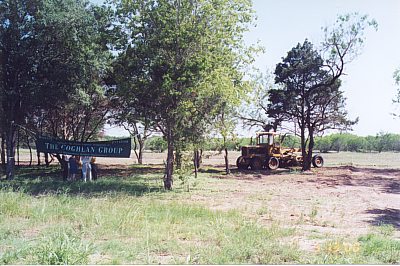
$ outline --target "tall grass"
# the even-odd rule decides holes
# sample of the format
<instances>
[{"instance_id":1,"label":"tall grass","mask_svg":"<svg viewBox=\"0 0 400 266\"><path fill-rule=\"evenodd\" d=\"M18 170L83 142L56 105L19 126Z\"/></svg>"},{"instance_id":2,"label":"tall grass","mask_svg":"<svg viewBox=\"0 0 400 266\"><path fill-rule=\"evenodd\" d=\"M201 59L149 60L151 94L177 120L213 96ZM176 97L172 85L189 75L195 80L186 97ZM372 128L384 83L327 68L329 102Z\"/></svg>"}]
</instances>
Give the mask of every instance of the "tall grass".
<instances>
[{"instance_id":1,"label":"tall grass","mask_svg":"<svg viewBox=\"0 0 400 266\"><path fill-rule=\"evenodd\" d=\"M33 196L20 191L12 191L3 189L0 193L0 264L61 264L112 263L270 263L296 262L300 255L296 247L282 244L278 240L289 235L293 232L278 227L264 228L253 221L249 221L237 212L216 212L200 206L188 205L172 200L153 199L152 195L139 197L123 194L110 196L106 194L100 197L89 197L64 194L50 194Z\"/></svg>"}]
</instances>

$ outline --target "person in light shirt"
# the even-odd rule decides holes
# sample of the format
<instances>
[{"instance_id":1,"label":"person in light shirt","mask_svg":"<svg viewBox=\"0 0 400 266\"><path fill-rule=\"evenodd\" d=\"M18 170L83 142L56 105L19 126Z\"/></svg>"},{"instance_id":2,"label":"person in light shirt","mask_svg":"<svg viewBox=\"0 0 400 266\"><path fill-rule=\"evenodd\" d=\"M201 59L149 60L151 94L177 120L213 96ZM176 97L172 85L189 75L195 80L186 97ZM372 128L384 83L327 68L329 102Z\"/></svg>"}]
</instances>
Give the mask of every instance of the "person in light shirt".
<instances>
[{"instance_id":1,"label":"person in light shirt","mask_svg":"<svg viewBox=\"0 0 400 266\"><path fill-rule=\"evenodd\" d=\"M81 157L82 165L82 177L84 182L87 182L87 179L89 179L89 181L92 181L91 157L89 156L83 156Z\"/></svg>"}]
</instances>

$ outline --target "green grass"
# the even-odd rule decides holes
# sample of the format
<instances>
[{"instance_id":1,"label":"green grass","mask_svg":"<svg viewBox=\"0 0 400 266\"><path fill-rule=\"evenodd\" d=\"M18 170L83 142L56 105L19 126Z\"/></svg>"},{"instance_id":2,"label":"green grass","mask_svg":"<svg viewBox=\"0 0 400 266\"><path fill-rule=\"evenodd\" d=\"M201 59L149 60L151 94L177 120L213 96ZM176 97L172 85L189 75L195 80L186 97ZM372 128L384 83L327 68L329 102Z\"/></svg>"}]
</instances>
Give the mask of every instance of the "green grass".
<instances>
[{"instance_id":1,"label":"green grass","mask_svg":"<svg viewBox=\"0 0 400 266\"><path fill-rule=\"evenodd\" d=\"M379 226L375 232L359 237L357 241L350 241L342 239L332 240L326 242L318 248L319 250L316 256L309 260L305 261L305 263L319 264L400 264L400 241L392 238L394 230L393 226L383 225L385 226Z\"/></svg>"},{"instance_id":2,"label":"green grass","mask_svg":"<svg viewBox=\"0 0 400 266\"><path fill-rule=\"evenodd\" d=\"M186 205L175 201L164 202L146 197L118 196L97 198L73 197L66 195L50 195L33 197L22 192L4 191L0 194L0 218L2 222L0 229L0 264L60 264L111 263L215 263L219 264L230 263L270 263L293 262L299 259L299 251L294 247L279 244L279 238L287 235L291 232L277 227L264 228L251 221L246 220L238 212L214 212L202 207Z\"/></svg>"},{"instance_id":3,"label":"green grass","mask_svg":"<svg viewBox=\"0 0 400 266\"><path fill-rule=\"evenodd\" d=\"M134 171L122 174L117 172L91 183L60 181L58 168L19 168L16 180L0 182L0 264L197 264L247 264L324 263L399 263L399 241L392 238L395 228L388 226L381 226L375 231L352 242L347 242L341 239L325 242L317 252L303 252L289 240L298 233L295 228L288 228L278 224L265 226L237 211L214 211L195 202L196 195L212 197L214 193L221 193L211 185L223 182L229 184L237 181L211 178L209 173L201 173L198 179L189 178L192 190L186 192L186 184L176 181L173 192L165 192L162 188L162 172L141 167L142 172ZM273 210L263 206L256 212L260 216L269 216ZM270 195L254 195L267 202ZM317 216L316 207L310 211L310 216Z\"/></svg>"},{"instance_id":4,"label":"green grass","mask_svg":"<svg viewBox=\"0 0 400 266\"><path fill-rule=\"evenodd\" d=\"M165 192L160 189L161 184L152 173L125 177L104 178L93 183L73 182L63 182L46 174L37 178L25 176L25 169L18 174L25 177L10 181L1 181L0 200L0 264L97 264L198 263L206 264L245 263L276 263L295 262L299 260L300 253L296 246L282 244L280 239L291 235L294 231L274 226L266 228L234 211L227 212L213 211L201 206L179 202L180 196L188 195L178 184L174 192ZM57 172L55 168L53 174Z\"/></svg>"}]
</instances>

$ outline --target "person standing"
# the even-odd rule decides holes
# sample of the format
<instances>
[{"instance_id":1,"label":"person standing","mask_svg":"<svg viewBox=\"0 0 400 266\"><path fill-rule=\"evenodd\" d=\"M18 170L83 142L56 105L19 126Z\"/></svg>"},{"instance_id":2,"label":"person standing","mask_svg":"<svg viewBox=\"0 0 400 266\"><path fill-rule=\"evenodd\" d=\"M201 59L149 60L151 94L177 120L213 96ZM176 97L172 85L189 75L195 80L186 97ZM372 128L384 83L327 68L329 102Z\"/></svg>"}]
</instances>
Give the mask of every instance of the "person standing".
<instances>
[{"instance_id":1,"label":"person standing","mask_svg":"<svg viewBox=\"0 0 400 266\"><path fill-rule=\"evenodd\" d=\"M84 182L86 182L88 178L90 182L91 180L92 182L91 163L90 165L91 159L91 157L89 156L83 156L81 157L82 163L82 177Z\"/></svg>"},{"instance_id":2,"label":"person standing","mask_svg":"<svg viewBox=\"0 0 400 266\"><path fill-rule=\"evenodd\" d=\"M91 166L92 180L97 180L97 170L98 170L96 162L96 157L92 157L91 162Z\"/></svg>"},{"instance_id":3,"label":"person standing","mask_svg":"<svg viewBox=\"0 0 400 266\"><path fill-rule=\"evenodd\" d=\"M69 174L68 156L66 155L62 155L62 162L61 160L63 175L63 180L66 181L68 180Z\"/></svg>"},{"instance_id":4,"label":"person standing","mask_svg":"<svg viewBox=\"0 0 400 266\"><path fill-rule=\"evenodd\" d=\"M69 159L69 176L71 181L75 181L76 179L76 175L78 172L78 163L75 157L75 156L72 155Z\"/></svg>"}]
</instances>

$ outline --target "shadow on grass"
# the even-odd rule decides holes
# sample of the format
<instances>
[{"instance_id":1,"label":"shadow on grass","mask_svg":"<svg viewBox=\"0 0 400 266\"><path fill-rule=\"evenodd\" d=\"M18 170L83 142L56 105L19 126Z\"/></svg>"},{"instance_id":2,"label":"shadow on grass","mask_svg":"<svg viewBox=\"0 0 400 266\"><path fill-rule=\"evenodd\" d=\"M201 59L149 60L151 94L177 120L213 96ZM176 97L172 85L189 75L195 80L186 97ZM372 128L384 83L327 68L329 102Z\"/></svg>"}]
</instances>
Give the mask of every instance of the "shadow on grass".
<instances>
[{"instance_id":1,"label":"shadow on grass","mask_svg":"<svg viewBox=\"0 0 400 266\"><path fill-rule=\"evenodd\" d=\"M98 165L99 170L99 174L103 176L115 176L128 177L132 175L133 174L139 175L154 174L163 174L164 172L164 167L161 165L133 165L126 167L121 167L121 165Z\"/></svg>"},{"instance_id":2,"label":"shadow on grass","mask_svg":"<svg viewBox=\"0 0 400 266\"><path fill-rule=\"evenodd\" d=\"M104 169L99 169L100 179L91 182L73 181L63 181L61 171L57 166L45 168L39 167L25 167L17 169L15 180L3 180L0 184L0 189L11 189L15 191L20 191L32 195L58 194L71 195L77 195L91 197L107 194L117 195L119 194L137 196L142 196L148 193L165 191L162 188L161 176L146 176L148 174L138 173L134 170L127 169L127 166L119 166L122 168ZM153 172L149 171L146 173L158 173L156 168Z\"/></svg>"},{"instance_id":3,"label":"shadow on grass","mask_svg":"<svg viewBox=\"0 0 400 266\"><path fill-rule=\"evenodd\" d=\"M374 215L373 219L368 221L369 223L373 225L378 226L385 224L392 225L395 229L400 230L400 209L387 208L385 209L370 209L366 211L366 213Z\"/></svg>"}]
</instances>

